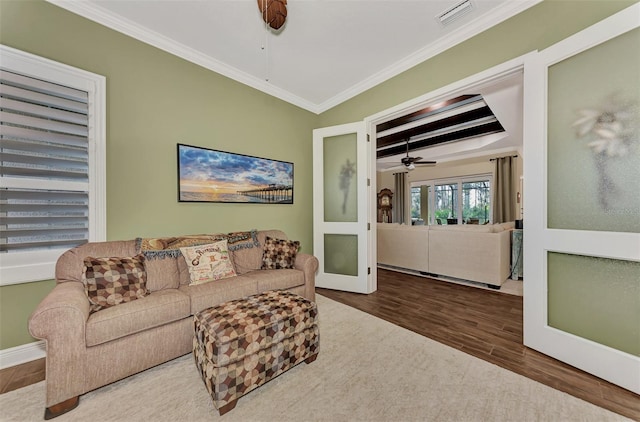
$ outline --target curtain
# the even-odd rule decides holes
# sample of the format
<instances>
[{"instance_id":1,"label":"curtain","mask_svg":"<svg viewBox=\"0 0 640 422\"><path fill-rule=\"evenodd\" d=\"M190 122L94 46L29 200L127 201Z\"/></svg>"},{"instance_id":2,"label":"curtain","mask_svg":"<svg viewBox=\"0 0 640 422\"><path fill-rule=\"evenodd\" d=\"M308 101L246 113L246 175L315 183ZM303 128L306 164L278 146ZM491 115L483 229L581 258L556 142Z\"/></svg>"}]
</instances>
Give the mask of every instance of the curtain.
<instances>
[{"instance_id":1,"label":"curtain","mask_svg":"<svg viewBox=\"0 0 640 422\"><path fill-rule=\"evenodd\" d=\"M406 173L394 173L394 186L395 190L393 200L393 209L392 213L393 217L392 221L396 223L404 224L405 220L406 188Z\"/></svg>"},{"instance_id":2,"label":"curtain","mask_svg":"<svg viewBox=\"0 0 640 422\"><path fill-rule=\"evenodd\" d=\"M513 179L513 168L514 164L512 155L507 157L502 157L494 159L495 165L495 194L493 210L493 223L501 223L515 220L516 212L515 202L516 188Z\"/></svg>"}]
</instances>

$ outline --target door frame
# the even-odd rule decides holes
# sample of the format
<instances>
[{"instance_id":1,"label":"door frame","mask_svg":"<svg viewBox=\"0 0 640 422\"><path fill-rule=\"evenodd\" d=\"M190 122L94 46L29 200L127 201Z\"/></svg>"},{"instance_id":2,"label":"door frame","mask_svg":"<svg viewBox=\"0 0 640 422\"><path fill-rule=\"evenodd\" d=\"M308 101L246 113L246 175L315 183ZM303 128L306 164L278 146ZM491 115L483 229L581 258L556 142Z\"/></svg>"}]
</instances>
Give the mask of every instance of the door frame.
<instances>
[{"instance_id":1,"label":"door frame","mask_svg":"<svg viewBox=\"0 0 640 422\"><path fill-rule=\"evenodd\" d=\"M446 100L467 91L494 84L503 79L524 71L525 63L538 51L533 51L465 78L372 115L364 118L367 133L370 138L368 151L373 175L370 185L370 196L369 219L371 223L370 261L372 266L372 273L376 273L377 263L377 199L376 195L378 191L377 185L376 156L376 126L401 116L414 112L439 101ZM517 152L521 154L522 150Z\"/></svg>"}]
</instances>

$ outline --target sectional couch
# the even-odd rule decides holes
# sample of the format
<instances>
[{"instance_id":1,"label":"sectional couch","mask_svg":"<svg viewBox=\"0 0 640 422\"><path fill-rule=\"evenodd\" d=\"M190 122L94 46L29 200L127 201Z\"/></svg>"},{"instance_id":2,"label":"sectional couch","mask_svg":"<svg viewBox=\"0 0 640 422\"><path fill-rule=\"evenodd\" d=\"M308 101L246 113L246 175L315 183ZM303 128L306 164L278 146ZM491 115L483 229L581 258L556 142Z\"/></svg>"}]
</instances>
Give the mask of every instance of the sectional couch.
<instances>
[{"instance_id":1,"label":"sectional couch","mask_svg":"<svg viewBox=\"0 0 640 422\"><path fill-rule=\"evenodd\" d=\"M65 252L59 259L56 266L56 286L43 300L30 317L29 329L33 337L46 340L46 400L45 419L50 419L76 407L82 394L188 353L192 352L193 330L193 315L206 308L231 300L275 289L284 289L303 296L311 301L315 300L315 275L319 261L312 255L297 253L293 268L267 270L263 269L265 240L267 236L273 239L288 239L284 232L277 230L251 232L254 238L227 253L235 269L236 276L194 285L188 265L181 253L163 255L145 262L147 294L140 299L112 306L93 312L85 287L87 275L87 257L132 257L140 254L140 240L115 241L88 243Z\"/></svg>"},{"instance_id":2,"label":"sectional couch","mask_svg":"<svg viewBox=\"0 0 640 422\"><path fill-rule=\"evenodd\" d=\"M427 274L461 279L484 283L493 288L499 288L510 275L511 239L511 231L514 227L514 222L500 224L482 225L447 225L413 226L396 224L377 223L377 254L378 264L392 268L412 270Z\"/></svg>"}]
</instances>

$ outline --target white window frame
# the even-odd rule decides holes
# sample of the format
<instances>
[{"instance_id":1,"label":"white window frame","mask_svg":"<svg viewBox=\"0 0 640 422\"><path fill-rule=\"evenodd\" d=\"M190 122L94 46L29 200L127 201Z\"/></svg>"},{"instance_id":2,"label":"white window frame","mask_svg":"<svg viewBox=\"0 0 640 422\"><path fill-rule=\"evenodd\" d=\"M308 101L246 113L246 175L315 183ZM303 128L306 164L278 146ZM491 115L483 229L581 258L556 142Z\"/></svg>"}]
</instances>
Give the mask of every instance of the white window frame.
<instances>
[{"instance_id":1,"label":"white window frame","mask_svg":"<svg viewBox=\"0 0 640 422\"><path fill-rule=\"evenodd\" d=\"M89 241L106 241L106 77L47 59L0 44L0 66L14 72L88 92L88 111L89 123L88 127L89 155ZM0 253L0 286L53 279L55 278L55 264L58 258L66 249L62 248L37 251Z\"/></svg>"},{"instance_id":2,"label":"white window frame","mask_svg":"<svg viewBox=\"0 0 640 422\"><path fill-rule=\"evenodd\" d=\"M435 186L445 184L459 184L457 195L458 206L460 207L458 218L458 222L461 223L462 215L462 185L467 182L476 182L480 180L488 180L490 184L490 199L489 220L491 224L493 221L492 216L493 212L492 211L494 200L494 192L493 173L483 173L481 174L460 176L458 177L450 177L439 179L416 181L412 181L410 185L410 193L412 188L422 186L430 186L432 193L428 198L429 218L428 225L433 225L435 222L434 218L435 212ZM409 201L408 208L411 209L411 195L409 195Z\"/></svg>"}]
</instances>

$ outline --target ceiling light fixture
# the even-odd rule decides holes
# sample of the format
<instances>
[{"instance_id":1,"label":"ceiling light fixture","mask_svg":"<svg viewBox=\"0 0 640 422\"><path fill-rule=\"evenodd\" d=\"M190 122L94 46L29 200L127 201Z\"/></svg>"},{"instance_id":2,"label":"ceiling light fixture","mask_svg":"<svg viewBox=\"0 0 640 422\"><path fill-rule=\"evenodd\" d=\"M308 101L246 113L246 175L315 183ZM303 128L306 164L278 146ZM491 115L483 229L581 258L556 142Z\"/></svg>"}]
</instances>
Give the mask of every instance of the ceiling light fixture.
<instances>
[{"instance_id":1,"label":"ceiling light fixture","mask_svg":"<svg viewBox=\"0 0 640 422\"><path fill-rule=\"evenodd\" d=\"M287 15L287 0L257 0L258 6L264 20L273 30L279 30L285 23Z\"/></svg>"},{"instance_id":2,"label":"ceiling light fixture","mask_svg":"<svg viewBox=\"0 0 640 422\"><path fill-rule=\"evenodd\" d=\"M473 5L471 0L465 0L448 9L436 17L437 21L444 26L448 24L473 10Z\"/></svg>"}]
</instances>

